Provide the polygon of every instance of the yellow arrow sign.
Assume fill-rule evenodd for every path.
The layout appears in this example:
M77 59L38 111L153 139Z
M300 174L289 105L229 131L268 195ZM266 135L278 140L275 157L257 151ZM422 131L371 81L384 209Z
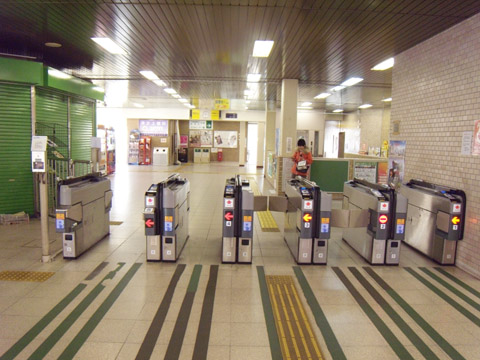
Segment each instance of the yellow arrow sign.
M452 221L453 224L456 225L460 222L460 218L458 216L454 216L451 221Z

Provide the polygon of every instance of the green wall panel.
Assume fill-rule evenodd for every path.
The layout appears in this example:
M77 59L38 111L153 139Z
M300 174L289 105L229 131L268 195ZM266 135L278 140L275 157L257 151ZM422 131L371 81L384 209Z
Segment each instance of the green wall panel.
M316 182L317 185L320 186L321 190L331 192L343 192L343 186L346 181L348 181L348 170L349 162L340 160L337 161L333 160L332 161L326 160L314 160L311 167L311 172L310 177L312 181Z
M11 214L24 211L32 215L34 211L33 188L33 175L31 169L31 94L30 86L20 85L4 84L0 83L0 204L0 214Z

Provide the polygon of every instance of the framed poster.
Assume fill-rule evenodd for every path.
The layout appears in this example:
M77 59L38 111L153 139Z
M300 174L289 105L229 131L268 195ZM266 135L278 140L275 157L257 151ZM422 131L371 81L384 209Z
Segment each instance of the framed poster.
M212 131L210 130L190 130L189 135L189 147L212 147Z
M221 148L237 148L237 131L214 131L214 147Z

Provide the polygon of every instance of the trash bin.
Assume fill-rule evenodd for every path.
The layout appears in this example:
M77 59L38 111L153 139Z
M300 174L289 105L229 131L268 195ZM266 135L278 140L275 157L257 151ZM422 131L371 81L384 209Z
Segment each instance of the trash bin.
M223 153L222 149L218 149L217 156L217 161L221 162L223 159Z

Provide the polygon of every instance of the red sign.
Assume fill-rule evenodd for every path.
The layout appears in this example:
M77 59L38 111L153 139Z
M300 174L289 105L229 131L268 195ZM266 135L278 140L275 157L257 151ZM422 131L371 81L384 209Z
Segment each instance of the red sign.
M456 225L460 222L460 218L458 216L454 216L451 221L454 225Z
M151 219L147 219L145 222L145 226L149 228L153 227L155 224L155 222Z
M309 222L310 222L312 218L311 214L307 213L303 216L303 220L308 223Z
M387 223L388 219L388 216L386 215L380 215L379 217L379 221L382 225L383 224Z
M232 212L226 212L224 216L225 220L230 221L234 218L232 217L234 217Z

